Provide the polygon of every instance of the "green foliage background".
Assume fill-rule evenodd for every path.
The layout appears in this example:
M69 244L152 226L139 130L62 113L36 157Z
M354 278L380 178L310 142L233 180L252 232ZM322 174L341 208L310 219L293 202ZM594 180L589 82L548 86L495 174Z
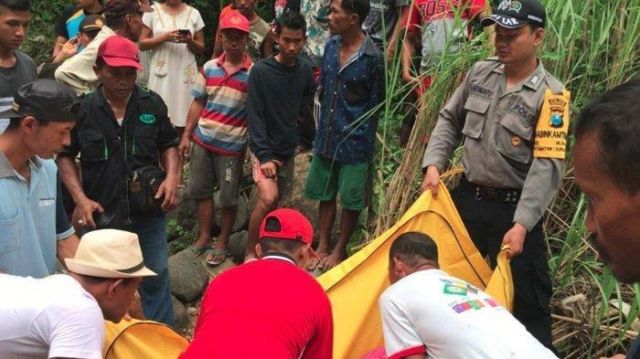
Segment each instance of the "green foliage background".
M55 39L55 35L54 28L57 21L64 8L75 3L73 0L38 0L32 2L33 6L32 11L33 14L31 24L27 38L21 49L31 56L37 64L39 64L49 60ZM194 0L186 2L200 11L205 24L205 29L206 49L205 53L199 60L201 64L209 58L213 48L213 35L217 25L218 16L222 8L230 3L232 0ZM268 22L273 19L273 0L258 0L257 11L260 16Z

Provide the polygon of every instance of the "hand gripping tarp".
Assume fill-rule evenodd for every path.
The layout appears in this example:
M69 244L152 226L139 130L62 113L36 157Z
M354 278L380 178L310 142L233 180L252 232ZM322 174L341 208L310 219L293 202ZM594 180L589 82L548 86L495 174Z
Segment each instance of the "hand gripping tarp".
M103 351L105 359L141 359L145 358L164 359L175 359L186 349L189 343L188 340L176 332L170 327L164 324L152 321L134 320L123 320L116 324L109 321L105 321L105 343Z
M382 326L378 303L379 297L388 286L388 255L391 244L400 234L411 231L425 232L437 243L439 254L439 262L441 269L453 276L463 279L479 288L484 289L504 306L511 310L513 301L513 289L511 273L504 249L498 257L498 265L493 273L472 242L445 186L440 184L437 196L433 197L430 191L425 191L396 224L342 263L318 278L328 295L332 305L334 325L334 359L358 359L374 349L383 346Z

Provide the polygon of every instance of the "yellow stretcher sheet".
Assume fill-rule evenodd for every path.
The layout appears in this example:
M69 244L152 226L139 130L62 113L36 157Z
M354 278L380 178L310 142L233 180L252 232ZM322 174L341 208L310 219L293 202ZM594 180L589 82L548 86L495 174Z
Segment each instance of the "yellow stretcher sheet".
M395 225L345 261L331 270L322 275L318 279L328 295L332 305L334 325L334 359L359 359L371 350L383 346L382 326L378 305L378 298L388 286L388 252L393 240L403 233L410 231L419 231L427 234L435 240L438 246L440 267L449 274L462 279L486 291L511 311L513 298L513 288L510 269L505 251L500 252L498 264L494 273L476 249L468 234L445 186L441 183L436 197L432 197L431 192L426 190Z
M164 324L152 321L132 319L133 320L123 320L116 324L109 321L105 321L105 341L103 352L105 359L142 359L146 358L163 359L176 359L187 348L189 341L175 331L170 327Z

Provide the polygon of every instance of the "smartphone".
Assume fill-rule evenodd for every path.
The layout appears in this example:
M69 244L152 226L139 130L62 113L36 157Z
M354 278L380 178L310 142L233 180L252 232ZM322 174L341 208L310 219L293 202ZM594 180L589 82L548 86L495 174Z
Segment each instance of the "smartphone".
M190 30L186 29L179 29L178 31L180 34L181 35L185 36L190 34Z

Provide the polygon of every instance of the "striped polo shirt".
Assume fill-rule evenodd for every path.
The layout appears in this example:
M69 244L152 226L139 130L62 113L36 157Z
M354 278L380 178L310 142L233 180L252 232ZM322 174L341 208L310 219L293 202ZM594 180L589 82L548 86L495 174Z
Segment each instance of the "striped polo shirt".
M206 103L193 134L194 141L209 151L228 156L241 156L247 141L247 113L246 108L249 73L253 63L249 57L245 55L242 66L237 72L228 74L223 67L225 59L225 53L218 58L207 62L203 67L193 88L192 93L196 99L206 99Z

